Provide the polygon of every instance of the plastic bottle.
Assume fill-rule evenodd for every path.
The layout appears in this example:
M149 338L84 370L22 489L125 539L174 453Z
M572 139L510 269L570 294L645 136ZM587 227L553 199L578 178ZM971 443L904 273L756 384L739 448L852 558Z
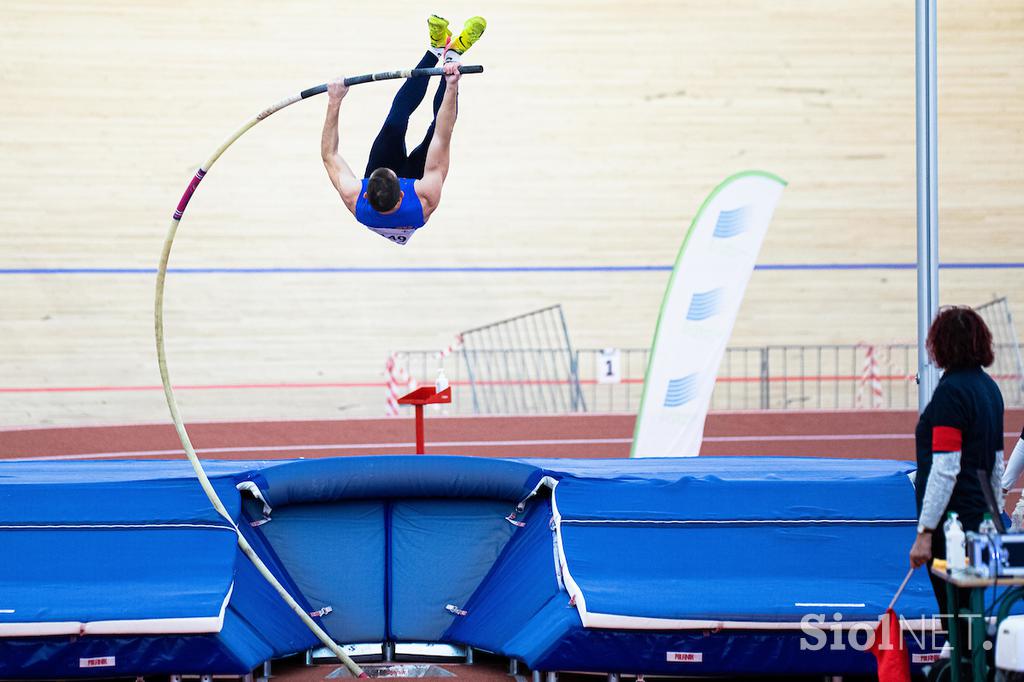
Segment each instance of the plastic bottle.
M961 523L956 512L949 512L948 518L944 525L944 532L946 544L947 571L951 572L966 569L965 534Z
M994 522L990 513L985 513L982 522L979 527L979 534L989 538L989 549L983 553L984 565L975 567L980 576L987 578L995 574L998 570L999 561L996 553L998 530Z
M449 387L449 382L444 372L444 368L439 368L437 374L435 385L435 390L438 394Z
M979 533L988 536L995 536L998 532L990 513L984 513L983 520L979 527Z

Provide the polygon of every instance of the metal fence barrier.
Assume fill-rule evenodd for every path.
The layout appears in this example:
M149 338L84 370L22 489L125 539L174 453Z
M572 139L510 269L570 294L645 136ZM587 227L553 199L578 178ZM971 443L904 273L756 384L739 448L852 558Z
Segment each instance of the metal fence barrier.
M453 387L452 413L554 414L575 412L634 413L639 410L649 351L645 348L601 349L573 349L562 310L556 305L461 333L462 348L440 358L436 351L408 351L397 353L411 375L431 383L440 362ZM917 344L783 345L727 348L721 363L710 407L714 410L880 409L917 409ZM1024 406L1024 364L1007 299L999 298L975 308L992 330L996 359L988 370L999 385L1007 406Z
M459 333L461 348L458 354L464 369L474 414L531 414L587 411L579 385L577 371L577 355L571 344L563 311L560 305L554 305Z
M847 344L843 345L797 345L726 348L711 402L711 410L888 409L917 409L916 366L916 344L865 345ZM482 383L468 381L467 351L456 351L443 359L443 366L453 388L452 413L555 414L577 412L610 413L633 413L639 409L649 352L646 348L575 349L570 364L576 373L565 372L564 350L522 349L511 351L474 351L473 366L487 365L505 370L531 363L553 367L562 362L562 377L524 381L498 377ZM1006 370L998 359L1016 353L1016 346L997 345L997 364L988 370L1001 387L1007 406L1024 406L1021 389L1022 373L1012 366ZM436 351L403 351L410 374L430 383L440 363ZM610 362L616 371L609 376Z
M825 409L910 408L917 402L913 376L916 347L910 344L898 344L880 347L848 344L844 345L798 345L726 348L711 401L711 410ZM601 383L595 379L603 357L609 355L607 351L582 348L579 352L580 379L592 410L598 412L634 412L638 410L643 387L643 373L647 360L647 349L624 349L620 351L622 374L619 383ZM881 382L881 400L872 399L872 386ZM873 371L868 361L869 351L875 359Z
M988 371L999 380L1005 403L1009 405L1020 405L1024 399L1024 368L1017 334L1008 302L1005 296L975 308L985 321L992 334L996 352L995 361Z
M885 345L848 344L844 345L796 345L726 348L711 401L711 410L880 409L917 409L916 365L917 353L915 344L893 344ZM579 349L578 354L579 377L591 412L636 412L640 406L648 349L619 349L622 372L616 383L601 383L597 378L606 365L607 350ZM1024 406L1021 387L1023 372L1006 358L1016 358L1017 344L998 344L996 348L996 362L988 371L998 383L1008 406Z

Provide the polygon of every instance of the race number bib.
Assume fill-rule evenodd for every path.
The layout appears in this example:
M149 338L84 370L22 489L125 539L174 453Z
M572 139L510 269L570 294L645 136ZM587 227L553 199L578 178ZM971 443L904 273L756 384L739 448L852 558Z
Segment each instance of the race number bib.
M412 227L388 228L369 227L369 229L383 237L399 245L405 245L409 240L413 234L418 228Z

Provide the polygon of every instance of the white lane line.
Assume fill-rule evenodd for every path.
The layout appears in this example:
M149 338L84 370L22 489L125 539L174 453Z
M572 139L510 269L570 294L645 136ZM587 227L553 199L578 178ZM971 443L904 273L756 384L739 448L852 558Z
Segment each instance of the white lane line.
M790 442L813 441L841 441L864 440L905 440L914 438L914 433L900 433L898 434L830 434L816 435L812 434L790 435L765 435L705 437L703 442Z
M706 443L756 443L849 441L906 440L914 438L914 433L897 433L893 434L826 434L727 436L710 436L703 439ZM353 443L253 446L239 446L197 449L197 453L206 454L311 451L339 451L396 449L413 450L415 442L395 442L391 443ZM576 439L537 439L470 441L440 441L427 443L430 448L467 447L480 448L573 445L615 445L632 443L632 438L580 438ZM52 455L6 458L0 452L0 461L64 461L103 458L135 458L173 456L181 453L180 449L164 450L147 450L116 452L105 452L65 455ZM1006 435L1019 435L1015 432Z
M164 427L170 424L165 420L154 420L137 422L108 422L75 424L69 423L43 426L30 424L24 425L0 426L0 433L11 431L49 431L71 429L84 429L99 430L111 428L158 426ZM199 419L189 420L188 425L236 426L241 427L253 424L270 424L287 426L296 423L306 424L311 420L299 419L269 418L249 418L244 421L217 419ZM453 415L439 414L430 416L431 421L490 420L512 418L519 420L529 420L533 415L494 413L496 414L473 414ZM568 414L573 420L587 420L629 417L623 413L611 412L590 412ZM393 418L385 417L352 418L353 422L393 422ZM800 414L806 416L817 412L813 410L801 410ZM757 412L735 411L729 414L761 414ZM332 420L322 420L328 422Z
M828 524L849 525L916 524L918 518L904 519L725 519L715 520L677 519L673 520L669 519L570 519L562 518L561 523L565 525L675 525L706 526L719 525L819 525Z
M318 451L393 449L411 450L415 448L415 442L397 442L393 443L361 443L259 446L241 446L210 448L196 448L198 454L216 454L262 452ZM632 438L610 438L606 439L557 439L535 440L479 441L443 441L427 443L430 448L457 447L502 447L525 446L576 445L626 444L632 443ZM18 458L0 458L0 461L16 462L21 461L59 461L104 458L121 458L152 457L181 454L181 448L170 450L153 450L30 457Z
M127 523L119 524L115 523L77 524L44 524L0 525L0 530L60 530L89 528L96 529L135 529L139 528L178 529L192 529L196 528L221 530L234 532L235 528L229 525L193 523L143 523Z
M768 435L704 437L704 442L790 442L813 441L844 441L867 440L909 440L915 438L913 431L904 433L876 434L811 434L789 435ZM1007 438L1020 436L1018 432L1005 432L1003 437Z
M862 608L867 605L864 603L794 603L794 607L825 607L848 608Z
M11 614L15 613L15 609L0 609L0 614Z

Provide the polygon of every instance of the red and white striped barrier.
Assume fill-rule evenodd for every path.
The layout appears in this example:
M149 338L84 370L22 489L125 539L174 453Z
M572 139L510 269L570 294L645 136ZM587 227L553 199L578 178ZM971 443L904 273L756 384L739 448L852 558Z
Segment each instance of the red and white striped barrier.
M443 360L448 356L455 352L461 350L463 342L462 335L456 335L452 343L444 349L442 349L437 355L438 360Z
M390 416L398 416L400 412L398 400L402 395L417 388L417 382L415 378L411 377L404 363L404 358L399 353L393 353L387 358L385 366L385 415ZM437 360L443 365L443 359L462 349L462 336L457 334L450 345L436 353ZM435 405L435 409L440 406Z
M858 408L866 408L876 409L884 407L884 393L878 366L877 356L873 345L866 345L865 350L865 357L860 380L858 386L856 402ZM865 394L870 389L870 405L868 405Z
M386 415L391 416L399 416L399 406L398 399L406 393L416 388L416 381L409 375L398 354L391 354L386 361L385 372L386 388L385 392L386 402Z

